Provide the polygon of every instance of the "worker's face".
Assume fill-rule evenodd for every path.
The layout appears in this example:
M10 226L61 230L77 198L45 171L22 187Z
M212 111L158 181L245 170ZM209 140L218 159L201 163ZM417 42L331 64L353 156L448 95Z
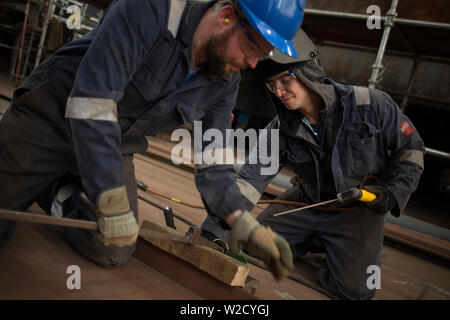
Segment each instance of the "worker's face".
M312 97L310 92L308 88L301 83L293 73L289 71L285 71L267 79L266 83L270 91L272 91L281 101L285 105L288 110L300 110L305 108L308 104L312 103Z
M271 45L242 19L239 21L234 13L231 15L226 16L227 22L223 22L223 32L210 39L205 46L207 60L210 72L223 78L227 79L236 72L249 68L255 68L261 57L268 54L273 50L273 46Z

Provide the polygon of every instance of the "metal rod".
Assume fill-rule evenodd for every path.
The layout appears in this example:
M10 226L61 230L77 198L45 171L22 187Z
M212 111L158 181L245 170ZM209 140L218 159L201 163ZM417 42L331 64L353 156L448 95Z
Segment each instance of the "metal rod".
M144 197L138 195L138 199L139 199L159 209L164 211L164 208L166 207L161 206L158 204L151 201ZM180 216L174 213L173 212L173 216L179 220L190 226L192 226L196 227L196 225L195 224Z
M396 15L397 15L396 10L398 4L398 0L392 0L391 7L388 12L386 17L384 30L375 62L372 66L372 74L369 80L368 88L375 88L379 81L379 74L381 69L383 68L382 61L389 37L390 32L394 24L394 20Z
M346 18L360 20L366 20L370 15L360 14L348 13L333 11L326 10L308 9L304 9L304 13L307 15L324 16L342 18ZM397 18L396 23L404 25L408 25L424 27L429 27L433 28L450 30L450 24L448 23L429 22L429 21L416 20ZM380 16L381 19L386 19L386 16Z
M441 158L448 160L450 160L450 153L434 149L430 148L425 148L426 154L430 154L429 155Z
M34 214L23 212L15 211L0 209L0 218L3 219L23 221L27 222L44 224L61 226L94 230L98 230L98 226L96 222L74 219L57 217L44 215Z
M50 0L49 3L48 11L45 20L42 32L38 49L38 51L35 63L34 68L37 68L40 62L43 49L45 41L47 31L50 20L53 16L54 11L56 6L55 1L56 0Z
M330 200L314 204L303 207L290 210L274 214L273 216L279 216L294 212L296 212L311 208L321 206L339 201L338 199L334 199Z
M406 108L408 104L408 101L412 91L412 88L418 65L419 65L419 61L415 59L413 61L413 65L410 73L408 81L407 90L402 101L400 105L400 108L402 112L405 112Z
M34 20L31 25L32 29L31 36L30 38L24 65L23 70L21 75L21 79L22 79L27 76L26 75L28 68L29 64L30 52L31 54L36 29L39 29L39 17L43 8L43 2L40 6L36 16L35 15Z
M436 57L424 55L415 56L413 53L388 50L384 53L387 55L400 57L409 59L414 58L418 60L442 64L450 64L450 59L441 57ZM325 40L320 41L320 45L346 49L356 50L366 52L373 53L378 49L376 48L358 45L337 42Z
M18 65L17 66L15 77L15 83L18 84L19 80L20 71L22 62L23 47L25 39L26 34L27 24L30 8L31 4L31 0L28 0L27 3L24 20L21 38L19 49Z
M11 66L10 69L10 77L9 77L12 82L14 79L14 73L16 69L18 57L19 48L20 42L18 38L14 47L13 51L14 53L12 60Z
M17 48L14 46L4 44L0 43L0 47L8 48L9 49L13 49L13 50Z

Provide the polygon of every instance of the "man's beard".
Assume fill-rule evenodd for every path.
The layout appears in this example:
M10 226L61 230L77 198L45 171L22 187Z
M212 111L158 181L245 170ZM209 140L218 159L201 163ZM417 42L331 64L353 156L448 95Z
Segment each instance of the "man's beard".
M205 48L205 52L207 60L207 65L208 69L213 76L219 77L225 79L229 79L235 72L226 67L233 61L226 57L226 51L228 46L229 38L233 35L237 28L233 28L223 34L211 39L206 43Z

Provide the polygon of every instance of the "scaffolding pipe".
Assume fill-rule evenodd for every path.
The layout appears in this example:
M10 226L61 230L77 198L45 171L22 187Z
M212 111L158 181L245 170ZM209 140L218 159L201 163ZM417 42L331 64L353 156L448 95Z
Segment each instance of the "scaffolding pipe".
M426 154L448 160L450 160L450 153L434 149L430 148L425 148Z
M33 49L32 48L35 35L35 30L40 28L39 27L39 17L43 8L43 3L42 3L39 8L37 15L36 15L32 24L32 30L26 56L24 65L21 77L21 79L25 78L28 69L29 63L30 54Z
M24 43L26 34L27 24L30 8L31 5L30 0L28 0L25 12L22 34L19 49L18 62L16 70L15 78L15 82L17 85L19 81L19 77L21 66L22 61L23 47Z
M375 88L378 83L380 70L383 68L382 62L390 32L394 24L394 19L397 14L396 9L398 4L398 0L392 0L391 7L387 13L385 22L385 26L382 38L377 55L375 62L372 66L372 74L369 80L368 88Z
M412 88L418 65L419 65L419 61L417 59L413 59L413 64L408 81L407 90L404 96L400 105L400 108L402 112L405 112L406 108L408 104L408 101L412 91Z
M323 16L341 18L345 18L359 20L366 20L370 15L349 13L333 11L326 10L308 9L304 9L304 13L307 15ZM430 21L415 20L399 18L395 18L396 24L407 25L422 27L428 27L432 28L450 30L450 24L448 23L428 22ZM386 19L388 16L380 16L381 19Z
M34 68L37 68L40 62L41 57L45 41L47 31L50 20L53 16L56 4L55 5L55 0L50 0L49 2L48 13L45 19L45 20L41 36L37 55L35 63Z

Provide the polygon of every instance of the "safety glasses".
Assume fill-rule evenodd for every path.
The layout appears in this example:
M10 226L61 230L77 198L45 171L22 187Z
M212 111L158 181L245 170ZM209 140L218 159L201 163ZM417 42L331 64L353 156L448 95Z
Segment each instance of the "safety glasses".
M264 54L263 52L250 34L247 28L243 19L238 12L236 12L236 16L241 28L248 39L252 44L252 50L259 53L260 52L262 53L259 58L259 61L267 60L268 59L272 56L273 56L273 50L271 50L268 54Z
M277 79L275 80L266 81L266 86L271 92L276 94L277 89L282 91L286 89L295 78L296 80L296 76L293 72L289 72L289 73L283 75ZM279 81L280 85L278 86L277 84Z

